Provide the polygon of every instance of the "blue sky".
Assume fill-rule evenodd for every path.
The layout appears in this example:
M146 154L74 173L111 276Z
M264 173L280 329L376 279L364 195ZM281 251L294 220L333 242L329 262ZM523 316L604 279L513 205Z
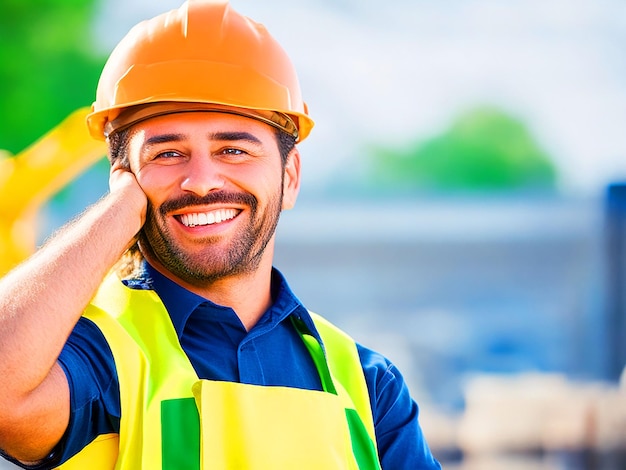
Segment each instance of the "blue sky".
M299 71L304 97L317 124L310 138L301 145L305 165L304 184L314 187L339 172L350 171L367 143L400 144L426 139L445 130L457 114L475 105L494 104L526 122L534 136L553 158L561 176L560 185L564 192L575 195L598 195L608 182L626 177L626 3L619 0L389 0L385 2L357 0L274 0L270 3L253 0L231 0L231 4L242 13L264 24L289 52ZM106 53L136 21L181 5L179 0L108 0L102 3L94 29Z

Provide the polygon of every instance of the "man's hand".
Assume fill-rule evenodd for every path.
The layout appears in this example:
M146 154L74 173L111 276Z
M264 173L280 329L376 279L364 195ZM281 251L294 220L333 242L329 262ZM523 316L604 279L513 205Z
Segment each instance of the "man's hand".
M138 233L145 221L147 206L147 197L138 182L134 174L128 169L122 166L118 160L111 165L109 181L109 185L111 196L118 196L128 203L130 210L130 214L137 214L135 221L129 220L130 224L135 223L137 228ZM135 241L133 239L129 246Z

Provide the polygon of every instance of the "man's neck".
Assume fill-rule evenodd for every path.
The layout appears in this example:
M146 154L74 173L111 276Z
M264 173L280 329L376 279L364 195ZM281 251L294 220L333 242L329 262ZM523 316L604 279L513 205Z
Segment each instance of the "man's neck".
M232 308L238 316L247 330L251 329L259 320L272 304L271 285L272 265L270 260L265 262L262 260L259 266L253 272L234 275L203 285L188 282L179 278L165 268L155 259L148 257L146 259L152 267L164 276L188 290L216 304Z

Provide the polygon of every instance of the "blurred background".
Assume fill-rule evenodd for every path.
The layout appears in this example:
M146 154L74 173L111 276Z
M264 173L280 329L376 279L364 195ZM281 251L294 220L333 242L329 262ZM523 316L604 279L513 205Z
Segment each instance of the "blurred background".
M348 330L357 340L384 353L401 368L420 406L422 427L435 454L448 469L609 470L626 468L626 294L626 11L622 0L437 0L389 0L382 2L355 0L263 1L231 0L237 10L265 24L287 50L299 71L303 94L317 125L309 139L300 145L304 167L302 192L295 210L285 213L279 226L276 263L305 304ZM32 179L18 163L23 151L77 109L92 104L100 70L113 47L135 22L180 5L179 0L3 0L0 10L0 181L0 252L11 253L14 240L33 237L35 245L107 191L108 164L102 157L91 160L86 171L29 206L29 224L9 209L20 206L14 192L2 189L19 172L35 194L43 187L41 175ZM39 158L56 149L38 147Z

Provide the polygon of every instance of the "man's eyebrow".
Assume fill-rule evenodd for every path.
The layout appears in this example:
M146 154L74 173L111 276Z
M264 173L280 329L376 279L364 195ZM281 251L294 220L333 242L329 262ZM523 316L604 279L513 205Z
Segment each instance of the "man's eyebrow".
M182 141L184 139L184 135L180 134L159 134L154 136L150 137L145 141L143 146L146 147L153 145L165 143Z
M245 141L256 144L262 144L261 140L254 135L248 132L216 132L209 135L209 140L226 141Z
M239 141L244 141L258 145L262 144L261 140L254 135L248 132L215 132L208 135L209 140L234 142ZM147 148L154 145L173 142L179 142L185 140L186 136L183 134L172 133L170 134L160 134L147 138L142 147Z

